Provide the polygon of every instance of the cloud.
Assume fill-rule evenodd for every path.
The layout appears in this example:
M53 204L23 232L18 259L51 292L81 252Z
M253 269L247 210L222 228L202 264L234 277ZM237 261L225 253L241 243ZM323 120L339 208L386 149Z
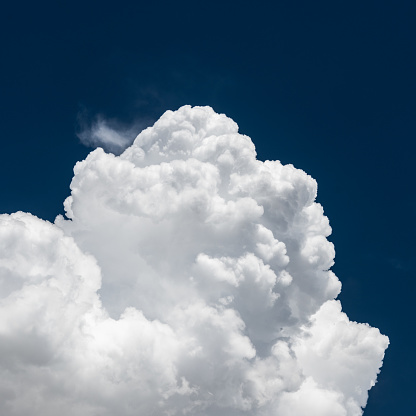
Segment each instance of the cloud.
M128 125L120 122L114 119L106 119L101 115L97 115L91 119L86 109L82 108L79 113L77 119L78 127L77 136L83 145L89 147L100 147L107 151L118 155L131 145L138 132L142 130L150 124L150 120L144 119L138 119Z
M350 322L336 299L342 285L331 270L335 248L326 238L332 231L320 205L315 202L317 187L315 180L302 171L276 161L260 162L250 137L239 134L237 123L207 107L184 106L175 112L168 111L151 127L145 129L119 157L98 148L75 166L70 195L65 202L66 218L57 216L54 225L23 212L0 216L0 413L15 416L27 415L129 415L281 416L360 416L383 361L388 338L369 325Z

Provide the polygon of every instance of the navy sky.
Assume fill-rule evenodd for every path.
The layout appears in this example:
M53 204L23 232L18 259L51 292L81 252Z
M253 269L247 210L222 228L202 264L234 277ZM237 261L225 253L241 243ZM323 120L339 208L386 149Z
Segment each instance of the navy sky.
M277 1L271 2L124 2L10 2L2 7L0 15L1 46L0 89L1 105L0 212L27 211L51 221L63 211L62 202L68 194L73 165L91 150L82 145L77 137L81 113L85 122L99 115L127 126L137 123L150 126L166 109L174 110L184 104L212 106L215 111L225 113L239 124L241 132L253 138L260 159L278 159L304 170L319 182L318 198L330 220L337 255L334 270L344 286L340 298L350 319L377 326L391 341L377 385L371 391L365 416L411 414L414 407L414 375L416 371L414 346L415 240L414 142L416 130L416 3L412 1Z

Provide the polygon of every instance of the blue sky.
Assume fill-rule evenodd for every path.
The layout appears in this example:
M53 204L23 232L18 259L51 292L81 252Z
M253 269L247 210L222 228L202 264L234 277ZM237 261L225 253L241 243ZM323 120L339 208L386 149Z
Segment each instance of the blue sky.
M68 194L73 165L91 151L76 138L83 122L92 122L97 115L120 126L150 126L165 110L177 108L184 104L212 106L217 112L225 113L239 124L241 133L252 136L260 159L277 159L304 170L318 181L318 200L323 206L332 226L336 255L334 270L344 286L340 298L350 319L371 324L390 337L390 344L377 385L371 390L365 416L407 414L413 407L413 324L415 204L413 171L416 97L415 6L411 1L263 2L241 5L234 2L150 2L114 2L27 3L3 5L0 21L2 66L0 82L2 141L0 172L0 212L7 213L23 210L52 221L63 210L62 203Z

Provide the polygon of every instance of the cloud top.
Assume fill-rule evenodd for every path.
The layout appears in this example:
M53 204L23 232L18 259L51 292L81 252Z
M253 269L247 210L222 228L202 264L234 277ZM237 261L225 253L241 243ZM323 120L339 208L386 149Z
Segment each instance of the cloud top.
M260 162L250 137L239 134L237 123L207 107L185 106L174 112L168 111L152 126L141 132L132 145L118 156L96 149L75 166L70 195L65 202L66 218L58 216L54 225L24 213L0 216L0 321L1 353L0 412L11 416L27 414L97 415L175 415L326 416L361 416L369 389L374 385L389 340L375 328L349 321L336 299L342 286L331 270L335 248L326 238L332 231L320 205L315 202L317 187L315 180L302 171L276 161Z

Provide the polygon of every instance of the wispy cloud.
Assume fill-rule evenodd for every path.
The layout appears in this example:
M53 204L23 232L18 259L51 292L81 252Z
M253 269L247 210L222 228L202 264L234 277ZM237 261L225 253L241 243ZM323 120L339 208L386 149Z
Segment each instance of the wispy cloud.
M100 147L107 151L118 155L131 145L136 137L141 131L152 123L152 120L145 117L141 119L136 119L129 123L125 123L113 118L107 118L99 114L91 117L86 109L82 107L77 116L77 136L85 146L95 148Z

